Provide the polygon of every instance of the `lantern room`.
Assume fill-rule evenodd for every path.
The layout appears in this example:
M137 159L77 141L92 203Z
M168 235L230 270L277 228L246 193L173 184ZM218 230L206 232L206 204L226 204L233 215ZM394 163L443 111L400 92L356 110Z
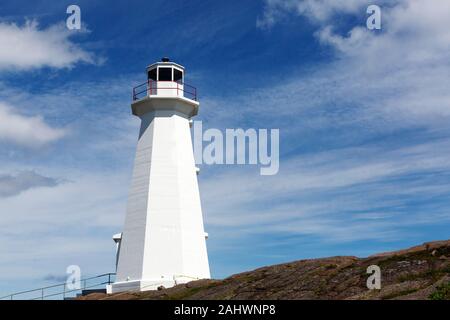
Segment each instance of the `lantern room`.
M160 62L156 62L148 66L146 70L147 76L147 82L138 86L133 89L133 101L141 99L145 97L182 97L196 101L197 99L197 92L196 88L186 84L184 80L185 68L178 64L170 61L169 58L162 58Z
M181 85L184 81L184 67L176 63L171 62L169 58L162 58L161 62L154 63L147 67L147 76L149 81L179 82Z

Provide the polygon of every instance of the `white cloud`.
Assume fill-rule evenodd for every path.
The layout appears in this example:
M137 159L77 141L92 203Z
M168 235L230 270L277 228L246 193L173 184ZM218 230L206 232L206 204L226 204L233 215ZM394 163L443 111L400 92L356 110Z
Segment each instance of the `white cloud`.
M297 115L294 125L288 127L291 133L323 128L366 127L365 133L388 132L406 128L425 128L430 131L447 131L447 124L450 117L450 93L448 86L450 63L448 56L450 49L450 35L447 31L450 18L450 1L439 1L430 6L427 1L417 0L377 1L382 10L382 31L372 31L365 28L366 7L369 1L320 1L298 0L289 1L269 0L266 3L265 15L276 17L271 21L276 24L281 18L280 14L298 18L306 17L314 21L317 39L323 44L324 49L330 49L335 52L336 59L317 67L313 70L301 70L295 78L287 79L284 86L259 92L239 104L264 109L277 105L284 105L273 117L272 122L287 123L292 121L285 115ZM342 24L347 14L360 17L358 25L346 26L348 33ZM289 6L297 8L315 8L308 10L287 10ZM240 107L241 114L247 112ZM252 98L256 103L249 102Z
M378 60L378 64L384 65L386 58L389 63L400 62L404 65L411 63L423 64L439 58L447 58L447 51L450 45L450 36L446 28L450 14L450 3L442 1L431 7L426 1L418 0L404 0L402 4L392 7L382 7L382 14L383 18L382 31L379 35L363 26L356 26L345 36L338 35L332 33L333 24L329 22L323 24L322 29L319 33L320 38L323 42L328 43L335 47L342 53L349 56L370 59L368 63Z
M319 31L318 36L323 43L330 45L336 49L341 61L334 65L352 80L343 85L358 86L360 93L349 90L349 94L369 96L373 97L372 101L363 104L371 105L372 109L384 110L386 117L408 119L414 118L418 121L433 126L443 118L450 117L450 92L447 85L450 68L450 61L447 56L450 49L450 35L447 31L450 18L450 2L442 1L431 6L426 1L416 0L404 0L400 5L382 8L383 20L383 28L381 33L377 34L367 29L363 26L357 26L351 29L347 35L335 34L331 23L325 23Z
M76 33L69 31L63 24L51 26L45 29L40 29L36 21L27 21L24 25L20 26L14 23L0 22L0 70L25 70L44 67L61 68L71 67L78 62L92 63L96 63L95 58L93 54L84 50L78 45L71 41L70 37Z
M16 144L27 147L38 147L57 140L61 138L66 134L66 130L52 127L45 123L41 116L32 116L32 117L21 115L15 112L12 107L3 103L0 103L0 140Z

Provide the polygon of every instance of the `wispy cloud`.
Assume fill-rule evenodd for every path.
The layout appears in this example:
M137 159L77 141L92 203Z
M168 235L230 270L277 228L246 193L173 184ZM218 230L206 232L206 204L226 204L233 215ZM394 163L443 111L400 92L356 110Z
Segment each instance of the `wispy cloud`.
M43 280L48 281L50 281L54 283L63 283L67 280L68 276L67 275L53 274L49 274L43 278Z
M57 179L43 176L33 171L26 171L18 173L17 175L11 175L7 174L1 175L0 173L0 198L14 196L19 194L30 189L42 187L54 187L61 182Z
M389 150L375 146L367 146L363 148L347 148L308 155L295 156L284 162L279 174L272 177L262 177L250 171L229 169L226 173L203 178L201 183L203 199L208 217L207 221L210 226L240 228L245 229L247 233L267 233L288 232L292 234L313 234L334 241L370 239L380 239L379 235L388 232L393 236L400 237L402 233L397 227L402 226L450 220L450 211L438 206L439 201L448 201L446 194L450 191L450 187L445 181L450 167L447 160L450 156L448 152L437 152L437 150L449 150L450 139L437 143ZM422 200L435 196L434 206L429 206L429 210L423 211L423 204L410 208L411 200Z
M410 229L450 222L450 213L448 209L449 175L450 95L447 84L450 66L447 56L450 46L446 25L450 17L449 4L441 2L430 8L424 1L410 0L392 2L383 9L383 31L376 33L366 29L365 24L353 26L343 33L339 33L337 14L366 16L364 1L273 1L267 1L268 25L278 23L281 16L308 17L317 28L317 40L335 53L335 59L311 69L299 70L296 76L282 81L279 86L254 90L241 96L222 100L211 97L202 103L209 107L202 110L201 116L211 120L204 123L213 127L255 126L280 128L282 158L279 175L272 177L259 177L256 172L228 168L226 173L201 178L207 221L214 230L228 230L237 236L251 233L272 234L311 235L333 242L368 240L400 240L412 235ZM222 104L233 113L220 112Z
M292 15L292 14L306 16L314 22L322 22L331 19L334 15L339 13L344 14L355 13L369 3L369 0L266 0L263 14L257 20L257 26L261 28L269 28L280 21L287 16Z
M8 280L19 278L33 279L38 283L48 274L63 274L69 264L78 264L82 269L83 275L111 271L114 265L114 244L110 236L120 231L125 217L125 210L139 123L131 114L129 106L130 101L130 87L136 80L133 74L126 79L122 78L99 80L92 82L71 82L53 89L34 93L21 91L5 84L0 84L0 92L8 101L8 105L19 105L30 112L41 114L64 127L64 131L70 130L71 134L65 136L64 143L54 143L50 152L44 148L7 148L2 143L2 148L11 151L0 153L3 174L0 180L0 192L4 194L0 202L0 229L5 230L0 236L0 251L2 255L1 271ZM23 182L31 180L35 182L34 188L23 193L18 191L30 185ZM53 187L44 187L53 181L44 178L55 179ZM32 133L36 136L38 127L34 124ZM8 107L7 115L13 114L12 107ZM26 173L35 178L27 180ZM67 101L62 109L61 100ZM27 119L34 116L19 116ZM37 238L40 246L34 245ZM62 177L57 179L49 177Z
M111 238L113 234L118 232L123 221L125 212L128 178L126 174L110 172L97 173L59 168L64 172L66 182L58 184L50 188L38 187L34 188L32 192L24 192L14 197L2 198L0 202L1 221L0 250L2 254L2 262L0 269L3 275L1 279L25 278L29 279L35 277L41 279L50 273L64 273L68 265L77 264L82 268L83 274L98 272L110 271L114 261L114 244ZM57 174L58 168L52 168L53 174ZM13 266L19 267L15 272Z

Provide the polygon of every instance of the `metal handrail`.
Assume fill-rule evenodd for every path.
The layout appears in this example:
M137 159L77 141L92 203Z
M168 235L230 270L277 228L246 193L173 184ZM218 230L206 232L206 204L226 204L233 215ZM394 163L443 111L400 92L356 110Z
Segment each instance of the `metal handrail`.
M143 93L149 93L149 95L152 95L153 91L162 90L176 90L183 93L183 97L185 97L185 94L189 95L185 98L189 98L197 102L197 91L196 87L190 85L179 81L155 81L150 79L143 83L138 85L133 88L133 96L132 94L133 101L140 99L139 96ZM171 83L176 83L178 87L160 87L156 84L160 82Z
M13 297L16 296L34 292L39 292L41 293L40 297L33 298L29 300L38 300L38 299L42 300L45 298L53 296L62 295L65 299L65 295L69 293L87 289L99 286L105 284L111 284L111 276L115 275L115 273L107 273L95 276L78 280L79 284L83 283L83 287L78 289L66 290L67 282L59 284L48 286L30 290L22 291L0 297L0 301L8 298L13 301ZM101 283L97 283L93 285L87 286L87 281L103 277L105 277L108 276L108 281L102 281ZM58 287L60 287L63 286L63 292L54 293L47 295L44 294L45 290Z
M30 300L42 300L46 298L70 293L75 292L82 290L85 290L90 288L94 288L101 285L108 284L112 284L108 282L103 282L101 283L96 284L89 286L85 286L81 289L74 289L67 291L62 292L64 293L56 293L52 294L44 295L40 297L33 298Z

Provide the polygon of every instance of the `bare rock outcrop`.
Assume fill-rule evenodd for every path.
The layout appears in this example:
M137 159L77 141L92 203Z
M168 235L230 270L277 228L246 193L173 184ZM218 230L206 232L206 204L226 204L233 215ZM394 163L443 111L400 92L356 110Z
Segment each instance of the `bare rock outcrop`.
M415 299L450 299L450 240L431 242L404 250L378 254L365 258L360 258L349 256L342 256L318 259L304 260L264 267L254 270L234 275L222 280L200 280L177 286L172 288L145 292L130 292L107 295L103 294L92 294L78 299L112 300L171 299L249 299L253 300L266 299ZM381 270L381 282L382 286L380 290L368 290L366 283L368 275L366 272L369 265L378 265Z

